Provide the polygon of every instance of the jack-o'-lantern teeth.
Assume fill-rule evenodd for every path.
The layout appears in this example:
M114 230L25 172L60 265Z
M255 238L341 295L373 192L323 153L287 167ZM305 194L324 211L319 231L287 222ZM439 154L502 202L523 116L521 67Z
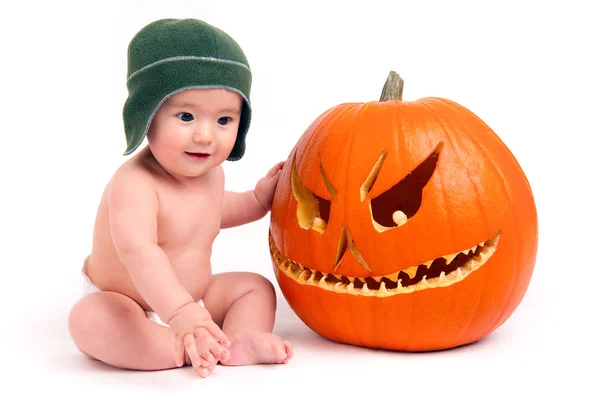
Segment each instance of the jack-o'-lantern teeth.
M366 296L387 297L433 288L449 286L461 281L485 264L496 251L501 234L499 231L494 237L458 252L442 256L419 265L403 269L393 273L381 276L359 277L353 277L319 271L305 266L282 255L278 249L270 233L269 235L270 249L273 260L280 270L299 284L319 287L332 292Z

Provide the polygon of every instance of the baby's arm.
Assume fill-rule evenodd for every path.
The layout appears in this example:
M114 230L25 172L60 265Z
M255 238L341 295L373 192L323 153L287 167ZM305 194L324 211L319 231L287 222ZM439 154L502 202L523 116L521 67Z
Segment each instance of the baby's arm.
M117 173L111 183L108 196L109 204L109 222L114 245L121 260L126 267L137 290L154 311L166 322L183 306L193 301L192 296L179 282L164 252L157 243L158 196L152 180L147 174L132 171Z
M242 193L227 191L224 192L222 221L221 222L221 228L228 228L244 224L258 220L267 214L270 209L277 184L284 162L280 162L268 171L266 176L260 179L257 183L254 190L247 191Z
M184 346L196 370L201 373L201 362L205 366L199 357L210 358L209 351L217 358L228 357L228 352L217 343L228 345L228 339L212 320L209 312L194 301L190 293L181 285L165 253L158 245L157 229L158 207L158 197L152 178L145 173L131 170L116 173L111 183L108 196L110 229L116 250L138 292L163 321L169 325L176 338L174 351L177 365L181 366L184 361ZM202 344L197 348L196 339L202 339Z
M223 201L223 212L221 222L221 228L229 228L255 221L266 215L267 211L258 200L253 190L242 192L225 191Z

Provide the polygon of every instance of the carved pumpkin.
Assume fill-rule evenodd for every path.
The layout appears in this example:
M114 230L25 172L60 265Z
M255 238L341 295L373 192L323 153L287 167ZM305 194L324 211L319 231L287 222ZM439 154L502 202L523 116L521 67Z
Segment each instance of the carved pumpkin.
M341 104L325 112L307 129L293 149L282 171L273 202L269 238L274 270L282 292L292 309L306 325L319 334L334 341L367 347L411 351L439 350L474 342L494 331L511 315L524 296L531 278L537 250L537 213L529 184L515 157L494 132L469 110L449 100L437 98L426 98L411 102L402 102L402 80L391 72L379 102Z

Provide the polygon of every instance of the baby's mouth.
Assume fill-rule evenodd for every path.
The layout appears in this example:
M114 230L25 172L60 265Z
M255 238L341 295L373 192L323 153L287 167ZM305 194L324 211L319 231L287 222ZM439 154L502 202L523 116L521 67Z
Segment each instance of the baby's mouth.
M191 157L198 158L208 157L211 154L207 153L198 153L186 152L187 155Z

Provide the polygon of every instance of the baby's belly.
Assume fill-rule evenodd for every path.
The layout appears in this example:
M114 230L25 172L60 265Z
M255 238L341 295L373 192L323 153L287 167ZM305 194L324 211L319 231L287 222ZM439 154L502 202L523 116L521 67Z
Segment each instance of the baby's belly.
M91 281L101 290L121 293L133 299L145 310L152 311L152 309L137 290L130 277L129 273L116 254L112 256L91 253L88 263L87 274ZM206 292L211 275L210 254L203 257L197 253L191 254L167 254L169 260L178 280L187 290L195 301L201 300Z

